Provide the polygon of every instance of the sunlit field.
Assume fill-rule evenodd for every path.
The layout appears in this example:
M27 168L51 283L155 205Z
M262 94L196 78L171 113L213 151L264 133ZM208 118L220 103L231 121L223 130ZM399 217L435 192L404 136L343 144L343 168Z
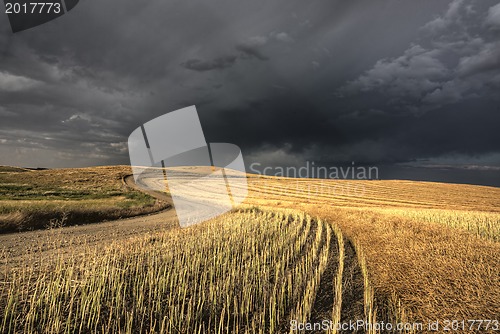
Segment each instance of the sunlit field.
M251 190L248 202L267 207L293 207L322 218L340 228L346 238L357 246L358 256L362 256L367 266L369 280L374 289L376 314L379 320L398 322L423 322L454 320L497 319L500 314L500 255L500 189L491 187L406 181L369 181L281 179L256 177L250 179Z
M297 333L299 324L328 322L331 326L314 332L339 332L335 324L361 320L370 323L388 322L402 325L396 332L416 333L428 332L427 323L438 321L442 324L449 320L475 320L500 320L500 189L491 187L406 181L373 181L288 179L248 175L248 197L240 207L208 222L182 229L176 225L174 209L163 212L164 225L145 226L155 215L114 223L108 239L92 241L94 229L110 229L108 223L95 224L92 231L80 226L77 234L68 234L66 227L37 232L36 243L39 247L28 247L36 242L28 234L24 245L6 241L24 234L4 234L0 260L0 332L53 333L123 332L128 333ZM130 179L122 182L129 171L126 167L116 167L119 183L113 181L98 192L117 191L121 194L107 196L102 203L115 207L127 200L123 193L139 191L130 187ZM43 205L52 205L57 211L65 200L40 196L42 185L35 184L31 191ZM79 181L79 190L88 192L82 203L92 203L92 189L100 183L99 179L86 177L89 181ZM24 172L4 172L9 184L26 185L35 180L15 179ZM22 196L22 192L2 195L1 208ZM76 179L82 180L82 173L66 174L60 182L74 185ZM122 226L144 226L141 230L124 236L119 233ZM358 333L384 332L363 326ZM493 331L494 322L482 327L483 332ZM477 328L466 327L458 332L477 332ZM100 210L99 199L91 209Z
M0 233L31 230L43 228L95 222L139 215L160 210L166 206L146 194L127 188L122 180L124 176L130 174L130 167L106 167L31 171L27 169L0 166Z
M173 333L180 329L188 333L228 332L233 333L277 333L287 329L290 318L305 321L313 313L317 293L329 295L326 315L340 320L343 267L337 265L338 261L344 261L342 236L336 239L334 230L330 225L306 215L283 211L261 211L257 209L248 209L230 213L206 224L183 230L177 229L152 236L137 236L124 243L111 243L103 253L89 248L82 254L57 257L46 263L31 258L32 265L26 268L16 268L3 272L1 291L3 306L1 332L119 332L150 332ZM338 271L329 273L331 281L338 280L335 291L320 291L320 282L328 264Z

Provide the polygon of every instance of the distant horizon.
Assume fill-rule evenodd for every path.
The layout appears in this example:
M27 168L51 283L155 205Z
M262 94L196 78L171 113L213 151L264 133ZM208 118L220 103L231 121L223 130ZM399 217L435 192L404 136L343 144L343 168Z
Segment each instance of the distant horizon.
M314 6L299 0L278 0L272 3L208 2L197 0L187 3L153 2L140 11L141 5L131 0L112 0L97 4L83 3L63 17L18 33L12 33L8 20L0 21L0 152L0 162L45 167L129 164L128 138L135 129L165 114L195 105L206 143L230 143L239 147L247 164L258 162L266 166L296 166L307 161L318 161L328 165L354 162L383 167L380 177L500 185L497 176L488 171L464 171L462 166L488 166L500 169L500 112L500 72L499 59L500 5L497 0L471 0L391 1L389 6L376 1L318 1ZM440 171L445 165L457 169Z
M496 170L473 170L461 168L418 167L404 166L380 166L380 172L379 179L365 179L375 181L379 180L386 181L405 181L426 182L482 186L486 186L500 188L500 173ZM100 167L130 166L130 164L101 164L73 167L13 166L15 165L0 164L0 167L6 167L21 168L33 170L78 169ZM331 179L329 180L344 180L357 181L359 180L347 178ZM329 179L327 178L317 178L297 177L301 179ZM251 173L248 169L246 174L260 175L256 173ZM276 175L264 175L267 176L274 176ZM423 171L427 172L425 176ZM278 177L287 177L285 176L276 176Z

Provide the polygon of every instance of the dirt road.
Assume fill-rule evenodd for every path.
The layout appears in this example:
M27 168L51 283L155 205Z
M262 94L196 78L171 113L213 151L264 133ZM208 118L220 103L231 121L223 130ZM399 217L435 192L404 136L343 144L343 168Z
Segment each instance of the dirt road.
M17 267L30 265L29 259L42 259L56 253L79 253L79 248L98 247L106 247L109 243L127 239L134 236L139 236L174 228L179 228L174 210L170 208L157 213L137 217L122 219L94 224L71 226L48 230L40 230L0 235L0 268L4 265ZM170 197L163 193L145 190L137 186L131 176L127 176L123 179L127 186L143 191L160 200L170 203Z

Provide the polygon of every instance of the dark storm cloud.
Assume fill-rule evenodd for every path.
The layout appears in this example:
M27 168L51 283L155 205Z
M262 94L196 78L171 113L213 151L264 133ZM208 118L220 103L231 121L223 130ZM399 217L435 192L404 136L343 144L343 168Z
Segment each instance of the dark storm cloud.
M267 44L268 39L267 37L257 36L245 42L236 45L234 49L240 53L238 54L221 56L210 60L190 59L183 63L181 65L190 70L202 72L213 70L221 70L233 66L238 59L243 60L251 58L255 58L261 60L269 60L259 49L263 45ZM286 33L275 34L275 39L287 42L291 40Z
M191 70L203 72L204 71L208 71L216 69L223 69L229 67L233 65L237 58L236 56L223 56L225 57L220 57L209 61L205 61L197 59L190 59L184 63L182 65L186 68Z
M266 60L269 58L262 54L262 53L255 45L247 44L240 44L236 46L237 50L250 57L254 57L261 60Z
M139 125L167 112L193 104L197 105L208 142L232 142L240 145L248 162L297 163L306 159L331 163L357 161L375 164L423 161L446 161L500 164L497 132L493 127L500 119L498 91L500 80L499 8L495 1L443 0L418 2L407 0L382 0L366 1L322 0L311 3L295 0L234 2L227 0L186 2L178 0L144 3L112 0L100 3L82 2L68 14L43 26L14 35L9 32L8 22L0 21L0 164L67 166L101 163L127 163L126 137Z
M495 24L496 5L488 9L484 2L476 5L475 1L455 0L450 3L447 12L422 26L420 39L414 42L401 56L379 60L372 68L340 89L341 94L357 94L374 91L392 100L398 106L415 113L424 112L444 105L456 103L469 98L495 96L500 88L500 45L498 33L492 33L489 28Z

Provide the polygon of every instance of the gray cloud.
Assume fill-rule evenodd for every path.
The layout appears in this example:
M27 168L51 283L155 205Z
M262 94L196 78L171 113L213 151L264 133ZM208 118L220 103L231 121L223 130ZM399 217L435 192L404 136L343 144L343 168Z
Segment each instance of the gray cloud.
M283 32L279 33L271 32L270 37L264 36L254 36L243 42L237 44L233 47L239 54L233 54L217 57L210 60L190 59L180 65L184 66L187 69L200 72L225 69L233 66L238 59L243 60L251 59L268 60L269 58L263 54L261 49L271 40L288 43L293 42L293 39L287 34Z
M488 14L485 21L486 25L487 25L494 28L500 28L500 4L497 4L497 5L490 7L488 11Z
M423 91L431 91L440 86L440 82L449 75L449 71L439 58L442 54L442 50L427 50L419 45L412 45L402 56L392 59L383 59L377 62L374 67L358 78L341 89L342 93L370 92L374 90L387 92L394 96L405 96L413 98L417 98L421 96Z
M490 34L481 22L486 12L476 7L474 1L454 0L450 4L446 12L422 26L420 40L411 46L399 57L381 59L369 70L340 89L339 94L357 94L361 92L377 91L393 101L404 110L420 113L448 104L455 103L463 99L496 94L496 90L500 88L498 79L500 75L500 44L497 40L497 36ZM491 24L497 6L488 8L485 23Z
M462 76L467 76L491 71L495 75L500 74L500 42L493 42L489 43L483 43L476 53L460 58L457 70L458 74Z
M7 72L0 72L0 90L8 92L13 92L20 91L32 88L40 83L36 80L22 76L14 75Z
M257 45L249 43L244 43L237 45L235 48L243 54L249 57L253 57L258 59L261 60L268 60L268 57L263 54L259 49L259 45Z
M172 0L142 4L129 0L110 0L97 5L84 1L67 15L46 25L13 36L4 20L0 22L0 164L68 166L127 162L126 137L141 124L167 112L193 104L197 105L207 139L211 142L234 142L242 147L248 163L260 159L267 162L299 163L305 159L335 163L355 160L379 164L437 159L455 153L463 160L497 153L498 131L492 127L499 122L497 91L499 87L497 9L495 1L441 0L422 2L406 0L320 0L312 4L297 0L239 2L219 0L213 2Z
M233 56L229 55L231 56L226 56L217 58L209 61L205 61L197 59L190 59L184 63L182 65L186 68L191 70L203 72L204 71L208 71L216 69L222 69L230 67L234 64L237 59L237 56Z

